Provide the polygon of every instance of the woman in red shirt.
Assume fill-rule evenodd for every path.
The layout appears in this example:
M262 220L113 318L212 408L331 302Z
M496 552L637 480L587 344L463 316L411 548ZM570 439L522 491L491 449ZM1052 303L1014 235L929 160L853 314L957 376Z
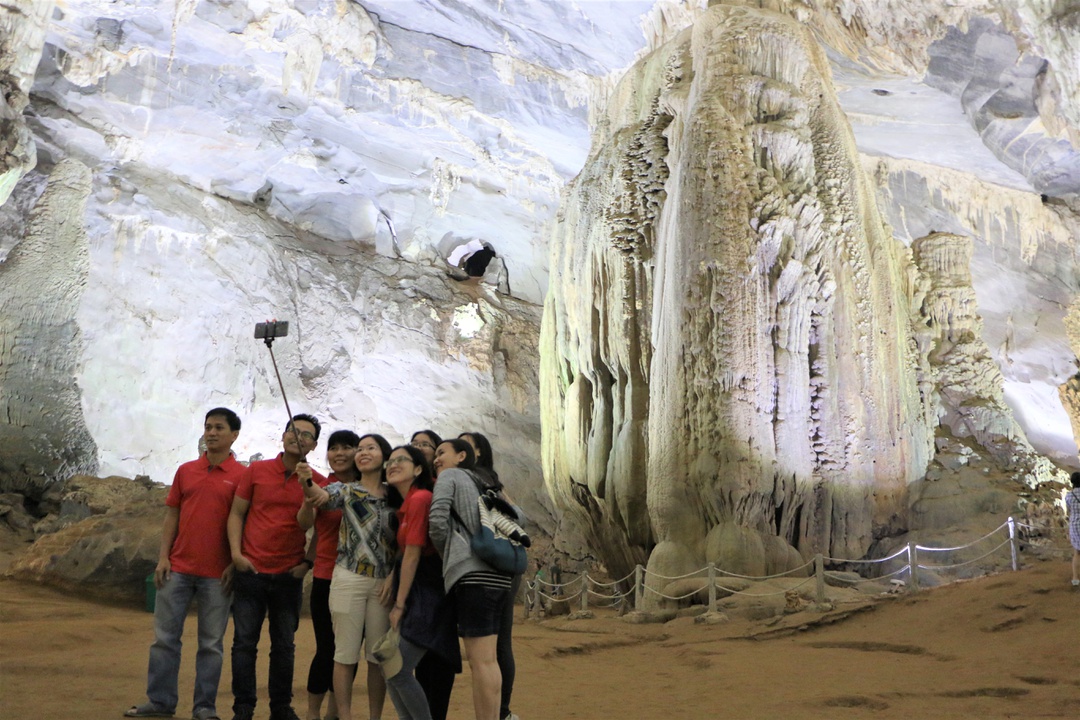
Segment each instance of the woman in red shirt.
M460 653L453 622L446 619L446 614L453 611L446 605L442 578L441 561L428 535L428 520L433 483L429 467L421 450L412 446L400 446L392 451L386 465L387 483L404 499L396 514L398 522L397 534L398 560L395 570L394 604L390 614L390 625L399 631L402 668L397 674L387 679L388 692L401 720L430 720L431 712L424 692L414 673L417 664L428 651L441 655L450 663L460 663Z

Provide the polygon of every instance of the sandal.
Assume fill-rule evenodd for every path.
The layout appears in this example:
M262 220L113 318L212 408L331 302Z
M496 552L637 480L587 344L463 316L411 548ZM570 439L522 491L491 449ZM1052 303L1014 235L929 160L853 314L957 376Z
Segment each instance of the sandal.
M146 717L161 717L170 718L174 716L174 712L170 711L165 711L150 703L146 703L142 705L133 706L123 714L127 717L141 718Z

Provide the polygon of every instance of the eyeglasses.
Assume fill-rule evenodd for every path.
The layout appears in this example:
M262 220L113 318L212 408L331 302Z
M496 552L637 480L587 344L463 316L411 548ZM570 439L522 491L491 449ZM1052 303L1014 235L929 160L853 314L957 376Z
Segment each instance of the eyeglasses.
M388 469L394 465L406 463L412 464L413 460L409 457L401 456L402 457L392 458L383 464L384 469Z
M411 446L418 448L422 448L435 449L435 445L429 442L423 441L410 442Z
M306 441L311 442L315 440L315 436L311 433L306 431L300 431L297 433L294 428L290 428L289 434L297 434L299 438Z

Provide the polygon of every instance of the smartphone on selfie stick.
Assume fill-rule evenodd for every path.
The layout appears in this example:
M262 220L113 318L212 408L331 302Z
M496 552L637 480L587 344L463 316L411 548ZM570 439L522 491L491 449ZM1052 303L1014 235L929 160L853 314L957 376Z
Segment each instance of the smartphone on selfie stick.
M291 412L273 352L272 345L274 339L280 337L287 337L289 322L273 320L256 324L254 338L263 340L268 348L278 382L289 418L288 425L294 433L298 448L302 447L300 436L292 421L293 416ZM306 456L301 455L301 460L306 462ZM311 485L312 481L308 478L307 485Z

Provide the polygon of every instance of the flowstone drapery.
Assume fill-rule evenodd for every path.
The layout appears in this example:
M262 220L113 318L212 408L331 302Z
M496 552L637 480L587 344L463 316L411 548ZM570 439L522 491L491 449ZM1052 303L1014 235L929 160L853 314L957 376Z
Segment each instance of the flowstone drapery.
M622 573L647 556L649 570L668 575L690 572L711 561L736 572L769 573L793 567L813 552L860 558L879 534L891 532L906 514L906 486L923 472L932 453L934 414L917 380L922 361L911 334L910 284L917 275L908 251L885 228L830 82L828 64L808 30L788 18L755 9L719 6L629 71L600 121L590 161L569 188L552 241L551 285L542 334L543 461L549 490L568 522L584 530L612 571Z

